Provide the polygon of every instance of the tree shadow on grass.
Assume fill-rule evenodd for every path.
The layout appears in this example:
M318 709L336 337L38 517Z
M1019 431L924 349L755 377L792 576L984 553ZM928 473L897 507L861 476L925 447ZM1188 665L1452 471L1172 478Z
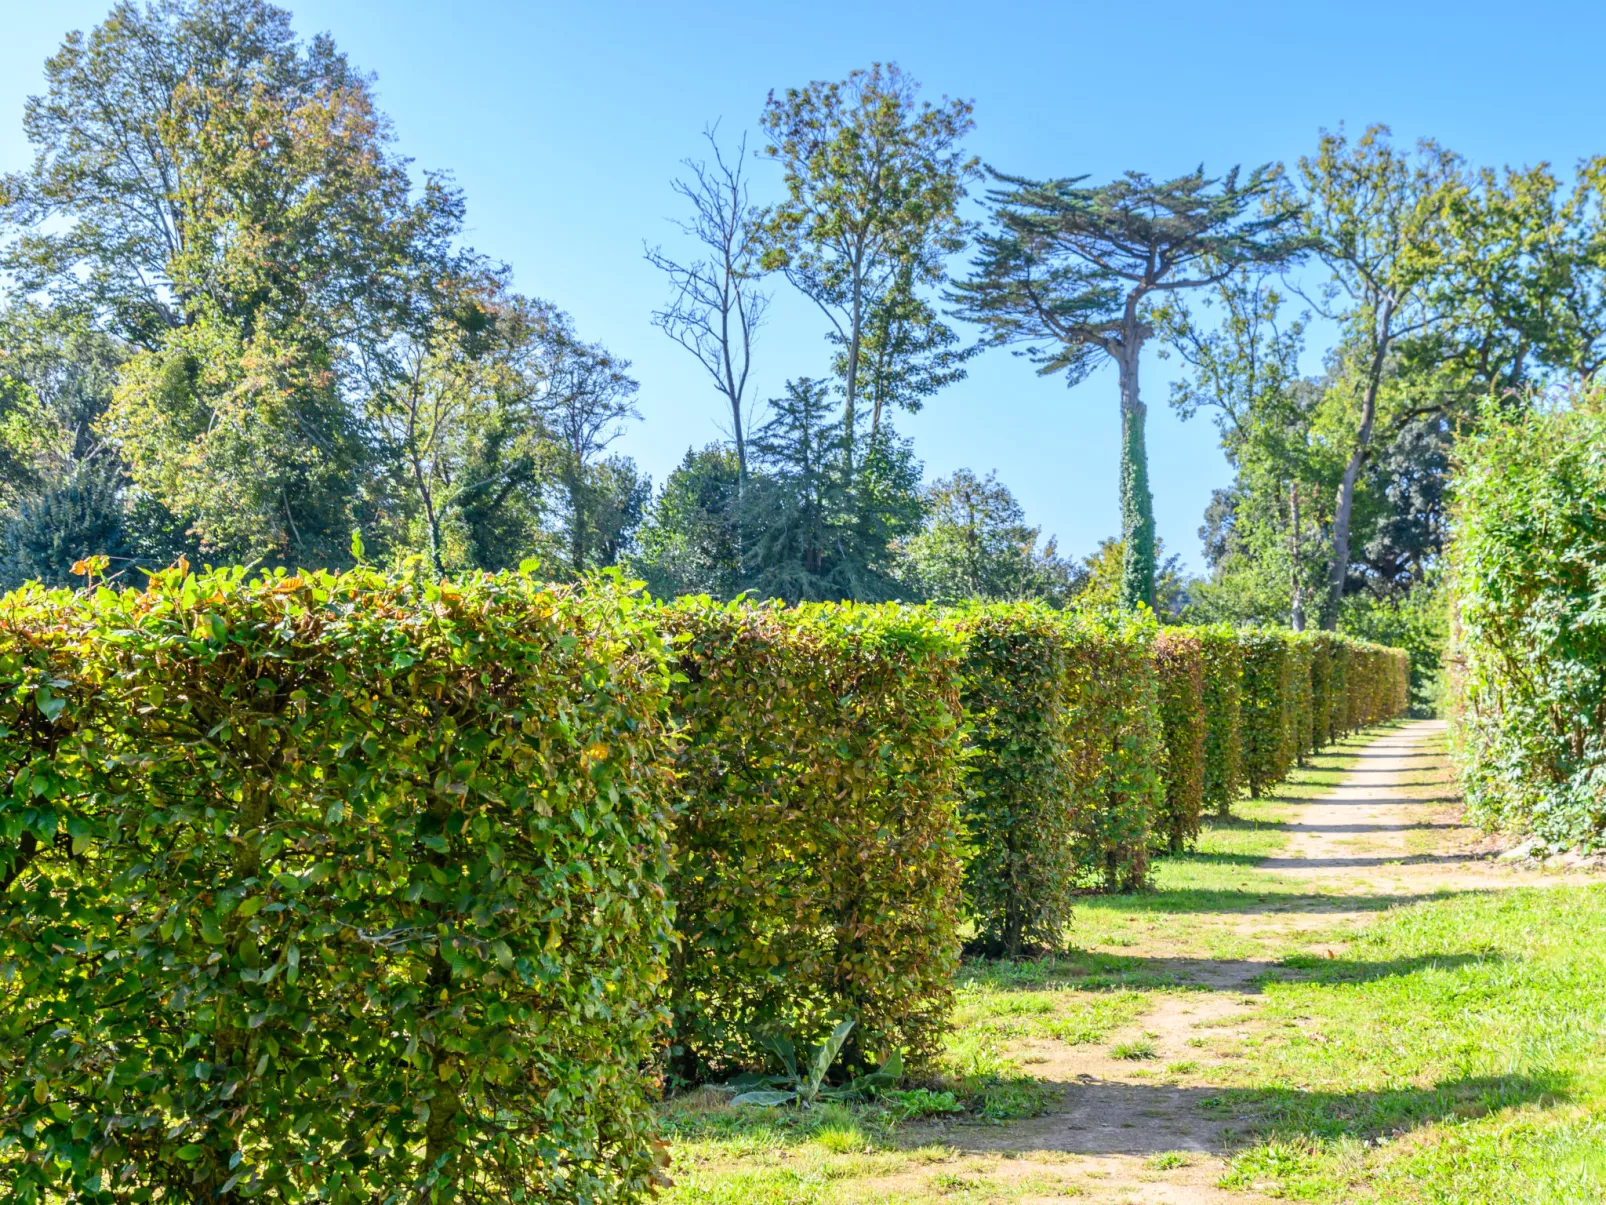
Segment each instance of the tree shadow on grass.
M1530 1074L1462 1077L1427 1086L1341 1092L1272 1088L1221 1088L1122 1083L1088 1078L1052 1085L1061 1091L1061 1107L1043 1116L1003 1126L983 1128L961 1122L910 1127L899 1136L899 1146L943 1142L969 1154L1003 1150L1144 1156L1183 1149L1227 1156L1246 1147L1271 1140L1304 1144L1342 1139L1371 1140L1403 1133L1441 1121L1479 1117L1520 1104L1564 1104L1571 1095L1571 1077L1561 1072L1542 1071Z
M1490 894L1480 890L1448 890L1370 894L1341 894L1292 890L1274 883L1248 883L1236 888L1180 888L1116 895L1091 894L1083 898L1082 907L1094 912L1103 907L1131 914L1183 914L1222 913L1240 915L1272 914L1290 912L1379 912L1402 906L1469 895ZM1250 868L1265 864L1264 857L1238 862L1223 859L1222 865ZM1310 860L1321 866L1322 860Z
M1102 990L1156 990L1177 989L1260 994L1267 983L1311 982L1325 984L1353 984L1502 961L1502 955L1488 951L1432 954L1392 959L1367 960L1302 954L1277 961L1266 959L1224 959L1119 955L1090 951L1071 951L1061 955L1011 961L978 961L964 963L958 981L1001 991Z

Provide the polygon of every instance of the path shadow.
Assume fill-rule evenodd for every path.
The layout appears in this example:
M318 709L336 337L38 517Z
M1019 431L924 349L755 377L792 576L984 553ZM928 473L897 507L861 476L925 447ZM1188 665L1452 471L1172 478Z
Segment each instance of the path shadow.
M1192 989L1258 995L1268 982L1302 982L1354 984L1504 960L1497 952L1440 953L1393 959L1371 960L1301 954L1283 960L1129 956L1075 950L1064 955L1031 960L966 964L959 977L999 991Z
M1292 823L1282 826L1284 831L1308 833L1370 833L1439 830L1458 830L1471 827L1457 822L1415 822L1411 823L1362 823L1340 824Z
M924 1123L904 1130L898 1145L917 1146L940 1141L965 1153L1051 1151L1075 1154L1120 1154L1143 1156L1175 1150L1227 1155L1252 1144L1273 1141L1300 1143L1346 1138L1364 1141L1404 1133L1447 1118L1475 1118L1523 1104L1563 1104L1572 1096L1571 1078L1563 1072L1449 1078L1432 1086L1346 1092L1270 1088L1248 1089L1126 1084L1089 1078L1054 1084L1061 1094L1061 1108L1044 1116L1000 1128L953 1122Z
M1416 892L1371 893L1347 895L1330 892L1278 890L1273 884L1222 889L1189 888L1117 895L1091 894L1080 900L1081 906L1093 909L1103 901L1125 913L1180 914L1213 913L1244 915L1292 912L1370 912L1470 894L1487 894L1483 889L1427 890ZM1231 862L1233 856L1221 855L1223 863L1248 869L1266 864L1264 857ZM1322 859L1285 859L1296 865L1321 865Z
M1259 867L1268 870L1285 870L1300 869L1315 870L1377 868L1391 865L1410 866L1449 866L1492 861L1491 855L1480 853L1457 853L1453 854L1428 854L1364 857L1268 857L1259 862Z
M1427 760L1441 762L1446 762L1447 758L1444 752L1440 751L1413 749L1405 746L1402 752L1380 752L1369 750L1360 750L1345 754L1345 756L1363 759L1417 760Z

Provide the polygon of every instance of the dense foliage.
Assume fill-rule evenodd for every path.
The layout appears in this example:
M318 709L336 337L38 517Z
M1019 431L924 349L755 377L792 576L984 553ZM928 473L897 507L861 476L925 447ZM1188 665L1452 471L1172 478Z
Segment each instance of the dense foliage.
M1205 702L1205 641L1187 629L1162 629L1155 643L1159 706L1165 749L1165 801L1156 829L1170 851L1177 854L1198 837L1203 803L1207 717Z
M1147 882L1150 837L1164 799L1165 756L1158 702L1159 679L1152 648L1157 628L1152 616L1111 611L1074 611L1067 616L1072 705L1068 715L1079 787L1074 803L1073 822L1081 882L1110 889L1134 889Z
M650 611L614 586L550 591L517 574L442 583L376 574L190 573L160 572L144 592L25 590L0 600L0 765L0 883L5 887L0 969L0 1200L215 1200L238 1192L274 1202L485 1199L600 1202L638 1198L655 1169L644 1076L664 1019L659 996L671 933L667 892L670 779L667 659Z
M951 1007L952 975L958 957L960 685L957 647L928 614L895 606L807 606L791 609L688 598L661 609L661 621L680 658L673 705L684 739L676 759L683 801L676 823L673 894L679 939L669 991L675 1024L673 1070L686 1079L760 1060L765 1036L816 1043L843 1019L857 1022L844 1057L848 1066L879 1062L898 1050L908 1066L924 1066L938 1050Z
M1218 815L1226 815L1242 790L1242 698L1243 650L1237 632L1223 624L1191 629L1201 645L1202 663L1202 701L1205 717L1202 805Z
M1469 804L1487 823L1534 833L1548 843L1599 847L1606 832L1606 404L1594 389L1566 404L1517 417L1492 408L1461 447L1455 489L1451 587L1456 627L1453 646L1457 745Z
M1241 696L1242 774L1251 795L1257 798L1287 775L1295 756L1293 728L1296 707L1294 667L1290 640L1278 632L1267 630L1246 634L1242 641L1242 692Z
M1059 948L1067 935L1077 878L1077 860L1072 831L1078 769L1068 724L1072 683L1063 617L1037 604L995 604L958 611L944 622L961 642L962 697L970 744L961 811L970 848L965 860L965 908L976 929L972 944L981 954L1015 957L1028 947Z

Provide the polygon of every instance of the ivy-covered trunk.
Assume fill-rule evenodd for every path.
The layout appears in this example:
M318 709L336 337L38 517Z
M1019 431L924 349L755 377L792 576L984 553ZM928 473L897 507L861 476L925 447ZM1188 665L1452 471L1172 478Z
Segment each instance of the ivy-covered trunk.
M1137 357L1141 343L1132 339L1129 353L1120 359L1122 442L1120 492L1121 496L1123 555L1121 602L1124 609L1135 610L1140 603L1155 607L1155 523L1147 470L1145 435L1146 408L1139 398Z

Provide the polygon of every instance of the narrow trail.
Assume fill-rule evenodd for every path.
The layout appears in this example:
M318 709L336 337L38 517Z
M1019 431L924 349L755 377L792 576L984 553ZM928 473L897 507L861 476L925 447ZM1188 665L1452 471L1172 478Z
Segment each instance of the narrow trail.
M1166 952L1148 960L1177 986L1153 992L1148 1012L1096 1045L1073 1046L1047 1039L1018 1041L1009 1051L1036 1075L1061 1088L1063 1105L1046 1116L994 1129L951 1132L942 1138L966 1153L1002 1156L990 1179L1017 1179L1024 1185L1051 1168L1090 1177L1099 1201L1185 1205L1263 1200L1252 1192L1215 1187L1251 1122L1201 1107L1221 1089L1213 1085L1236 1057L1235 1044L1253 1035L1264 981L1299 976L1279 963L1292 949L1342 958L1345 932L1392 907L1430 899L1439 893L1582 881L1580 876L1516 867L1496 858L1501 845L1465 823L1443 754L1443 722L1417 721L1391 728L1357 751L1342 784L1299 808L1282 828L1288 838L1282 850L1243 870L1244 903L1231 923L1266 946L1264 956L1235 959L1208 957L1155 925L1155 945ZM1153 1056L1140 1062L1112 1057L1115 1044L1148 1042ZM1178 1166L1158 1175L1156 1156Z

